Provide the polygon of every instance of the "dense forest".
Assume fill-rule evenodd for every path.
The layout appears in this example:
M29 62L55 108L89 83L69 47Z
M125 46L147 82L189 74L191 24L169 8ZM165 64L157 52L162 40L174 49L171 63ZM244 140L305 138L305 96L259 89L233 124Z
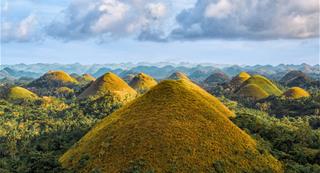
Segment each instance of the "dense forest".
M35 80L18 80L13 83L2 81L0 93L0 172L26 173L31 172L71 172L60 165L59 158L80 139L98 122L123 106L127 101L119 97L113 97L113 92L99 92L99 97L87 97L83 99L76 98L84 91L91 92L90 87L94 83L94 79L70 78L66 83L56 82L52 79L60 78L60 74L55 76L45 75ZM288 91L291 87L284 82L273 80L269 87L265 87L265 79L259 76L235 76L230 80L222 75L216 75L196 83L223 102L226 106L237 115L230 120L257 141L259 153L270 153L284 165L285 172L292 173L320 173L320 88L315 81L307 86L301 86L309 95L291 97L276 92ZM33 96L18 89L18 97L11 88L16 85L27 88L37 95ZM137 87L141 95L154 86L155 82L152 78L152 87L145 83L142 88ZM138 165L126 172L145 172ZM133 78L135 86L139 79ZM256 89L260 84L264 87ZM27 97L20 97L23 93ZM217 78L217 82L211 81ZM215 172L225 172L221 170ZM147 76L139 74L138 76Z

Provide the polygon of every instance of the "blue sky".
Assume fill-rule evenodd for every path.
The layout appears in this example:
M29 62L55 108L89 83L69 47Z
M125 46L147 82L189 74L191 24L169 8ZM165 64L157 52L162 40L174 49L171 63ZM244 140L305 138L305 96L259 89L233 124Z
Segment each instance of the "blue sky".
M29 63L73 63L78 62L83 64L129 62L161 62L165 61L172 62L188 62L201 63L206 62L224 64L298 64L302 63L319 64L319 12L320 6L317 0L230 0L180 0L176 1L160 0L63 0L59 1L49 0L44 1L38 0L1 0L1 64Z

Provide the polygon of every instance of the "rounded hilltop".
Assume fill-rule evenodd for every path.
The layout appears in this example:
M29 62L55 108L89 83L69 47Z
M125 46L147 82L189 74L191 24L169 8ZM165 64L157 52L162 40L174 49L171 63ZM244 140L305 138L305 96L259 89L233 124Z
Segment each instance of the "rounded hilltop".
M289 89L283 94L286 97L294 99L297 99L305 97L310 97L309 91L308 93L306 90L305 90L299 87L293 87Z
M222 83L229 81L229 77L225 74L221 72L216 72L218 73L214 73L207 77L203 82L206 84Z
M220 101L196 85L186 80L165 80L140 97L136 99L102 120L94 127L79 141L62 156L59 160L64 168L75 170L79 172L90 172L96 170L103 172L131 172L134 170L140 172L171 172L172 170L183 173L188 172L218 172L222 170L226 172L255 172L260 171L279 172L283 172L281 163L267 153L262 153L258 151L256 142L247 134L231 122L228 118L228 113L232 113Z
M245 86L240 88L240 90L236 93L240 96L249 97L256 99L261 99L265 98L269 96L270 95L257 85L255 84L247 84L249 85L245 85Z
M39 98L36 94L32 92L27 89L26 89L22 87L16 86L11 88L10 87L8 94L7 93L7 98L10 100L34 100Z
M186 80L190 80L187 75L181 72L175 72L171 74L167 79L176 80L182 80L180 79Z
M155 79L148 75L143 73L140 73L133 77L134 78L130 81L129 85L138 92L141 93L143 93L149 90L156 85L157 85L157 81Z
M127 99L127 101L132 99L137 95L136 91L132 88L124 81L119 77L111 72L108 72L103 75L97 79L86 89L77 97L81 99L91 97L99 97L108 94L112 95L114 97L119 99L123 101Z
M81 79L81 80L85 81L89 81L89 82L97 80L96 79L96 78L89 74L84 74L80 77Z

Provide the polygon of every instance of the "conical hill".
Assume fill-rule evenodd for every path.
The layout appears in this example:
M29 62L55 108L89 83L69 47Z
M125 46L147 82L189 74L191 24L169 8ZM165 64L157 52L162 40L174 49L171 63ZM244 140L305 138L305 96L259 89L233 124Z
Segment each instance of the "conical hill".
M136 91L132 88L118 76L110 72L108 72L96 80L87 88L82 92L79 96L80 99L90 97L99 97L108 94L110 94L115 97L121 100L130 100L136 96L137 95Z
M239 87L242 83L251 77L250 74L249 74L246 72L240 72L237 76L233 77L231 81L230 82L231 85L235 87L233 88L235 88Z
M265 98L269 96L269 94L257 85L255 84L249 84L242 87L241 87L239 91L238 90L236 94L240 95L238 96L250 97L254 99L258 99L257 100Z
M156 85L157 85L157 81L150 76L143 73L139 73L130 81L129 85L134 89L140 93L143 93L147 91Z
M273 157L267 153L260 153L257 149L257 144L251 137L231 122L227 117L225 112L229 112L216 105L222 104L218 100L201 89L192 83L184 80L172 81L174 80L165 80L140 97L129 103L101 121L59 159L63 167L81 172L91 172L95 171L104 172L178 172L182 173L193 172L218 172L222 170L225 172L283 172L281 164Z
M243 85L244 86L251 84L255 84L256 85L265 91L269 95L275 95L277 96L282 94L282 91L274 84L268 79L267 78L260 75L254 75L244 82Z

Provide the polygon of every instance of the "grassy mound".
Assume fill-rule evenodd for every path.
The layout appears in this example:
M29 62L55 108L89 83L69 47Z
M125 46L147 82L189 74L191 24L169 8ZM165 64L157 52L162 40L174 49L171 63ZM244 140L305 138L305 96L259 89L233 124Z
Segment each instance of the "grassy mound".
M239 89L241 90L237 91L237 94L241 96L250 97L258 100L261 99L265 98L269 96L270 95L258 86L255 84L249 84Z
M184 79L185 80L190 80L187 75L181 72L174 72L174 73L170 75L167 79L176 80Z
M309 97L310 95L307 91L299 87L293 87L289 89L283 94L283 95L289 98L296 99L298 99L304 97Z
M17 87L13 87L9 90L8 97L9 100L34 100L39 98L36 94L24 88L16 86Z
M238 87L245 81L251 77L250 74L249 74L246 72L240 72L237 76L233 77L231 81L230 80L230 84L236 88Z
M168 80L162 82L143 95L102 120L77 143L62 156L59 160L64 167L82 172L179 172L260 172L283 172L281 164L273 157L270 154L259 152L255 141L247 134L231 122L227 117L226 112L230 112L224 105L213 96L209 94L194 84L185 80Z
M275 85L269 80L266 78L260 75L254 75L245 81L242 86L243 87L250 84L254 84L263 90L269 95L274 95L278 96L282 94L282 91Z
M80 99L90 97L99 97L108 94L110 94L116 97L121 100L129 100L133 98L137 95L136 91L132 88L118 76L110 72L108 72L96 80L86 89L82 92L79 96Z
M64 83L77 83L77 80L74 78L70 76L70 75L63 71L50 71L43 76L43 77L47 79L47 80L60 81Z
M157 81L150 76L143 73L139 73L130 81L129 85L134 89L140 93L143 93L149 90L156 85L157 85Z

